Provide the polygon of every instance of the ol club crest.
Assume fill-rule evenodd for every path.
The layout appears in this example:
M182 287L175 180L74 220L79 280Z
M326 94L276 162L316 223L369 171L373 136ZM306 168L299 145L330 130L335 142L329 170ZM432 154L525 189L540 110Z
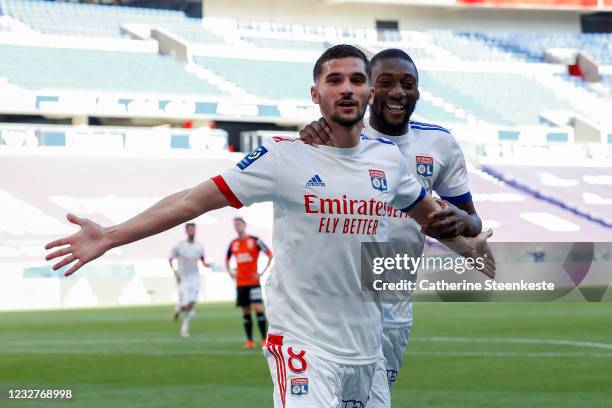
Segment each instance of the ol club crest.
M431 177L433 174L433 157L429 156L416 156L416 166L417 174L421 176L427 177Z
M308 393L308 378L292 378L291 381L291 387L290 385L291 394L296 396L300 396L304 395Z
M388 188L387 183L386 177L384 171L380 170L369 170L371 181L373 188L378 190L381 191L387 191Z

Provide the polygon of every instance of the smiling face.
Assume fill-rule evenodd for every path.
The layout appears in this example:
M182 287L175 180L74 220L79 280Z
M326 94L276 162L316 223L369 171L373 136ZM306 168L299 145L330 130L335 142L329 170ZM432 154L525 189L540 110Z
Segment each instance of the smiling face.
M418 84L418 76L416 68L413 63L401 58L388 58L379 61L371 68L375 91L374 98L371 108L371 121L373 126L383 133L390 135L399 135L408 132L408 123L413 112L419 97Z
M370 86L366 66L363 60L353 57L345 58L331 59L323 64L320 74L311 90L313 102L319 104L321 113L326 120L330 120L342 126L350 127L361 121L365 114L368 103L374 91Z

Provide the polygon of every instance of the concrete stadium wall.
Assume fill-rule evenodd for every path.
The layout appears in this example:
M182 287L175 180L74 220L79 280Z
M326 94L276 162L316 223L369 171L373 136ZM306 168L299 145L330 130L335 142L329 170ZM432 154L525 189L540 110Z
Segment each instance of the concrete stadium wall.
M297 1L273 0L236 0L229 2L221 0L203 0L203 17L227 18L250 21L264 21L310 25L363 28L375 28L375 20L399 20L400 30L447 29L477 31L539 31L580 32L580 11L506 10L477 9L397 5L369 4L354 4L350 3L330 4L320 0L301 0Z

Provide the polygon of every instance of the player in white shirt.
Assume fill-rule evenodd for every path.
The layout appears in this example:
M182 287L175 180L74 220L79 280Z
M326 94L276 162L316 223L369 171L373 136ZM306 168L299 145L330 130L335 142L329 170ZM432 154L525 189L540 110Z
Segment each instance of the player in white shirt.
M369 83L369 64L364 54L353 46L341 45L330 48L319 59L314 68L315 85L311 89L312 98L332 127L334 148L314 148L299 141L279 138L257 148L228 171L191 189L169 196L142 213L118 226L104 228L88 220L69 215L70 221L81 226L81 230L73 235L47 244L47 249L68 245L48 255L47 259L64 257L52 267L56 269L77 261L65 274L69 275L111 248L153 235L212 210L230 205L237 207L263 201L272 201L274 206L274 247L277 253L275 269L266 284L269 334L265 352L274 382L274 407L364 407L379 354L382 325L380 303L362 300L359 258L361 242L385 241L387 233L385 212L392 206L405 209L414 218L424 223L429 215L440 208L407 170L405 162L396 146L385 140L363 140L360 134L367 105L374 93ZM463 255L480 256L478 240L455 237L451 241Z
M189 337L189 330L191 321L195 315L195 306L199 298L200 284L200 275L198 269L198 261L200 261L204 267L208 266L204 257L204 249L201 243L195 240L196 231L196 227L195 223L187 223L185 226L187 239L180 242L172 248L169 258L169 263L175 275L177 281L179 294L179 301L175 309L174 316L174 321L178 320L181 312L185 313L181 327L180 334L183 337ZM175 267L175 260L177 264Z
M472 237L481 233L481 221L476 212L471 197L463 154L458 144L448 130L436 125L409 121L419 97L418 84L418 72L412 59L403 50L389 49L380 52L371 59L373 85L375 89L375 96L370 108L370 116L365 125L364 133L371 138L386 137L397 145L408 163L409 169L429 192L434 191L449 204L446 208L433 214L423 230L429 235L440 239L460 234ZM379 365L373 384L367 408L390 407L390 388L397 378L403 362L413 321L411 293L404 302L392 303L383 303L383 338L384 364ZM411 218L400 217L391 219L389 225L389 241L402 243L409 256L418 257L423 253L425 238L421 226ZM310 124L300 132L303 140L315 144L329 144L330 136L327 132L329 128L324 120Z

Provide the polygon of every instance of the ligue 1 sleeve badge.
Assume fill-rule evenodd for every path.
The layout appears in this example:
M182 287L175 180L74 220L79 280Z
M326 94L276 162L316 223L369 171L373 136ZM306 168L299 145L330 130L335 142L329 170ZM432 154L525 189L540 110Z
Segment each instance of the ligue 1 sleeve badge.
M263 146L259 146L252 151L248 154L239 162L235 165L241 170L245 170L248 167L254 162L269 151Z
M386 191L388 190L386 177L384 171L380 170L371 170L370 168L369 172L373 188L378 190L381 191Z
M306 395L308 392L308 378L300 377L302 378L291 378L291 384L290 391L291 389L291 394L295 396L299 396Z

